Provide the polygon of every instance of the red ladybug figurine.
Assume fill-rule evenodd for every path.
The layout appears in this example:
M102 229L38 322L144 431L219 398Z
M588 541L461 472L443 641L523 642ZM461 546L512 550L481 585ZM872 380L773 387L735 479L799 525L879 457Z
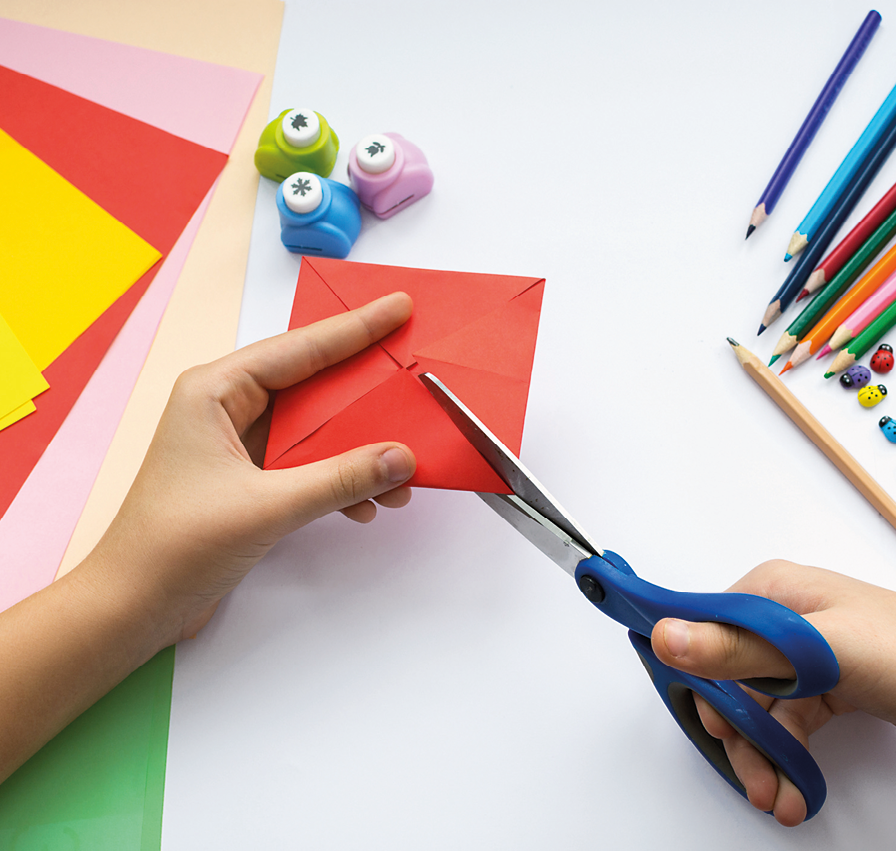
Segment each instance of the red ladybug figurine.
M870 360L870 366L873 371L880 373L886 373L893 369L894 363L894 356L892 346L885 344L881 344Z

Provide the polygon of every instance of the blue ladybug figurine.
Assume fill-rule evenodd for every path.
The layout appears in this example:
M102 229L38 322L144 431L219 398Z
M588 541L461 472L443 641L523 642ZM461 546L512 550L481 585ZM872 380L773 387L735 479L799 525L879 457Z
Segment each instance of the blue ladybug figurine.
M860 389L866 386L871 378L871 371L863 365L856 364L846 370L839 380L841 385L846 388L851 389Z
M896 443L896 422L890 416L883 416L879 422L879 426L887 440L892 443Z
M276 199L281 225L281 240L287 249L295 253L343 259L348 255L360 232L361 226L360 204L356 194L347 186L309 172L297 172L285 180L278 189Z

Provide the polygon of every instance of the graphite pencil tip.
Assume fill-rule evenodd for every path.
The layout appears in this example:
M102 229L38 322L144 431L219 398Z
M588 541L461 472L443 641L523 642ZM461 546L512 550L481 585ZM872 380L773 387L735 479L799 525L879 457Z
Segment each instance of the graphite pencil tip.
M736 347L740 345L739 343L732 338L730 337L726 337L727 341L731 346Z
M751 223L748 227L745 239L749 238L750 235L756 230L756 226L755 225Z

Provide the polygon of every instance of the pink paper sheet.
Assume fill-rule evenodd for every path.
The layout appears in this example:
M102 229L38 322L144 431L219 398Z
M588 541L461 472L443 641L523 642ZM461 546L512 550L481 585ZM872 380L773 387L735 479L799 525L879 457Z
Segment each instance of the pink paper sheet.
M63 425L0 522L0 551L9 564L15 564L17 581L0 589L0 611L50 583L55 575L130 396L211 197L211 192L188 226ZM258 74L17 22L0 19L0 63L200 144L229 154L262 77Z
M0 64L61 88L198 144L226 153L230 152L263 75L237 69L0 18Z

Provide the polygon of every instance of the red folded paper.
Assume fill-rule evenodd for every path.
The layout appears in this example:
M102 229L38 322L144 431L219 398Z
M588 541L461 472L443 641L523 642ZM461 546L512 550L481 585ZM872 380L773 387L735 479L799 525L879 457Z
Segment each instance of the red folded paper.
M376 298L398 290L408 293L414 301L414 311L407 323L367 350L277 394L264 467L285 468L320 460L364 444L394 440L408 444L417 456L417 471L410 483L415 486L506 493L509 489L465 439L416 376L423 371L435 374L513 451L519 454L545 279L403 268L303 257L289 327L295 328L353 309Z
M43 82L0 66L0 127L76 187L166 256L226 164L227 155L198 145ZM38 398L38 411L0 432L0 512L2 516L56 432L159 268L158 263L119 299L44 372L51 387ZM52 222L52 199L47 199L48 220Z

